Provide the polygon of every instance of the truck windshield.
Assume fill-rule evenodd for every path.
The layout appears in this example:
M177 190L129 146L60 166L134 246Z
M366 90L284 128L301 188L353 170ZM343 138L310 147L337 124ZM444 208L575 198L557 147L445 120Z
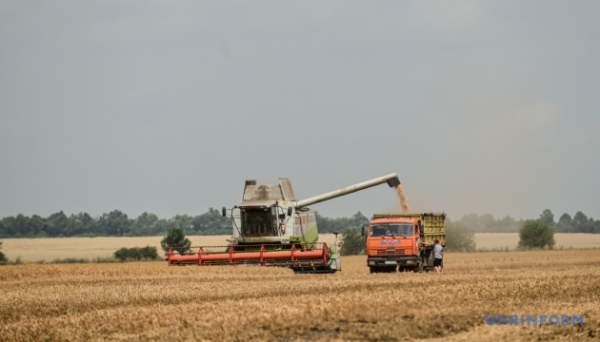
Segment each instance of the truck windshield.
M275 206L267 210L261 209L243 209L241 212L241 224L242 234L245 236L276 236L277 232L275 228L277 227L275 211Z
M413 236L413 224L379 224L371 226L370 236Z

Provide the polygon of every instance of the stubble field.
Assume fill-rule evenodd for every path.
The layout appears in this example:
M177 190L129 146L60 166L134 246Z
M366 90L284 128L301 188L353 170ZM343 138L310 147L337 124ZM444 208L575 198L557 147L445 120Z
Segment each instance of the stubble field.
M284 268L167 266L165 262L148 262L116 264L27 264L0 267L0 322L0 341L96 341L103 340L146 341L150 340L171 341L205 340L210 341L352 341L388 341L411 340L452 341L492 340L499 341L568 340L597 340L600 336L600 250L556 250L533 252L447 253L444 274L422 273L369 274L364 255L343 258L343 271L329 275L298 275ZM534 326L488 326L483 319L485 315L584 315L584 325Z

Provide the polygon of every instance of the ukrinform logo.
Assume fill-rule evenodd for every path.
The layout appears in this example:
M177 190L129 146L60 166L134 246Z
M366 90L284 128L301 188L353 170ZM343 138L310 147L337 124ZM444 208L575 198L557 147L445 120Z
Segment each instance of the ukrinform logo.
M554 314L552 315L484 315L484 320L487 325L510 325L533 326L549 324L553 326L564 325L584 325L584 315L558 315Z

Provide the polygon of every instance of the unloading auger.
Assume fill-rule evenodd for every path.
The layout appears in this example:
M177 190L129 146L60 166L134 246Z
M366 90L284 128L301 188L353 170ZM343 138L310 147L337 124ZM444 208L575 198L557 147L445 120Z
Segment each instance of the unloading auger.
M337 246L337 232L335 232L336 240L332 249L323 242L318 242L318 231L315 213L308 208L308 206L385 183L394 188L400 184L397 174L390 174L302 200L297 200L289 178L280 178L278 184L257 184L255 180L245 180L241 203L230 209L223 207L222 213L225 217L229 211L232 222L233 233L228 246L214 246L192 247L189 252L178 253L176 248L169 249L168 258L169 265L196 264L201 266L218 265L231 265L282 266L291 268L298 273L333 273L341 270L341 261Z

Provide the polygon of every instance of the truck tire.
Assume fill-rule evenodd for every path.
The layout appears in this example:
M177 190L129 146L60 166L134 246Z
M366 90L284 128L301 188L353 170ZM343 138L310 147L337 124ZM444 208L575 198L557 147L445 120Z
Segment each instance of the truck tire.
M369 272L371 273L375 273L377 272L377 268L375 267L369 267Z

